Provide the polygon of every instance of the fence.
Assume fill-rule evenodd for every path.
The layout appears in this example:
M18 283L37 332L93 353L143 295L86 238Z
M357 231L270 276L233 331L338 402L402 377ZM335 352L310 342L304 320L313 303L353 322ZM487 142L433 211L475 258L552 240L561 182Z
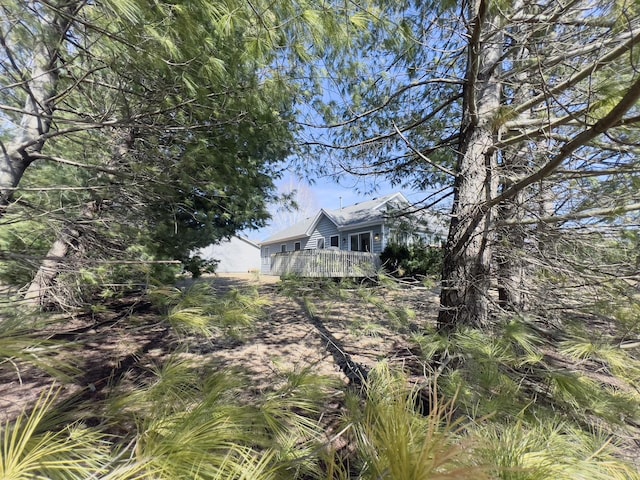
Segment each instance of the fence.
M332 250L300 250L300 251L277 253L271 256L271 274L280 276L290 274L305 277L371 277L375 275L380 263L379 256L368 252L363 252Z

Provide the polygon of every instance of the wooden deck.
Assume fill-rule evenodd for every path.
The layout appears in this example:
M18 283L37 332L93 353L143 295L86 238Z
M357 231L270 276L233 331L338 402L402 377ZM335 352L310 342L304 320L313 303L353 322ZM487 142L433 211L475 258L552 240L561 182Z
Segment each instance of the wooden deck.
M278 253L271 256L271 275L297 275L303 277L329 277L333 278L352 277L374 277L380 265L379 256L373 253L333 250L303 250L294 252Z

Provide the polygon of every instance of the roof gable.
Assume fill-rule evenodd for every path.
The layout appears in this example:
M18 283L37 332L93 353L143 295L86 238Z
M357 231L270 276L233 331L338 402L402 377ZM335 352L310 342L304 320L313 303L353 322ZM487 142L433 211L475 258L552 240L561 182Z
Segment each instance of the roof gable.
M310 217L274 234L263 241L261 245L277 243L306 237L310 236L322 217L324 216L335 224L335 220L329 216L325 210L321 209L314 217Z
M258 249L260 248L260 245L257 243L243 236L238 235L234 237L241 241L246 243L251 246Z

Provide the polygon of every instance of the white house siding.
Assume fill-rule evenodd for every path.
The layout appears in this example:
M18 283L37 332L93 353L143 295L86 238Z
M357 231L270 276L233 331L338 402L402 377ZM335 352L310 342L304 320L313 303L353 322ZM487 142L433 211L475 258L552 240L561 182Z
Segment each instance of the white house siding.
M238 237L233 236L230 240L214 245L210 245L197 251L201 258L211 260L220 260L216 269L216 273L244 273L252 271L259 271L261 268L261 259L260 248L251 241Z

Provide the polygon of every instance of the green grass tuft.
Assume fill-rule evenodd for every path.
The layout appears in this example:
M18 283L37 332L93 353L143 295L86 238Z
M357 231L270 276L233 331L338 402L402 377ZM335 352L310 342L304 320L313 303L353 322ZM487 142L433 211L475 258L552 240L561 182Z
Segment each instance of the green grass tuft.
M252 327L256 320L264 314L264 309L268 304L267 300L260 296L256 288L248 288L243 290L233 289L224 295L219 295L211 285L204 282L198 282L183 290L162 288L150 293L152 300L166 310L168 321L178 333L183 335L194 334L210 337L219 332L236 337L240 337L243 331Z
M0 425L0 479L28 479L45 478L53 480L83 480L106 472L106 466L110 458L105 436L93 429L86 428L80 423L73 423L60 430L47 430L45 420L56 398L53 388L42 394L31 413L23 412L13 421Z

